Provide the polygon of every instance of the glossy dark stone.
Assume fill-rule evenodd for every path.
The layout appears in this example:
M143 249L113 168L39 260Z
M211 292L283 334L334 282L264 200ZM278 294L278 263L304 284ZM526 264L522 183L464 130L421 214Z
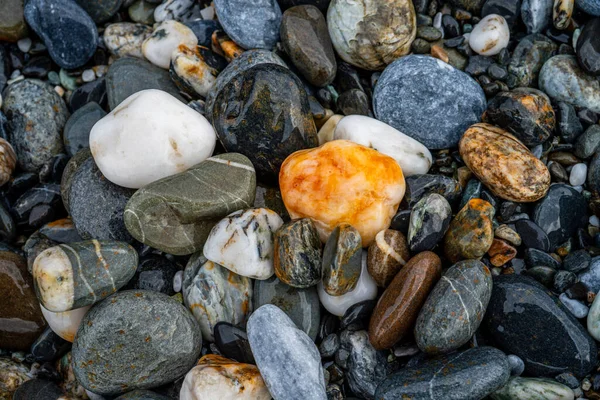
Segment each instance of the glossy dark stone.
M542 266L546 266L550 267L554 269L559 269L562 264L555 259L546 252L533 248L527 248L525 251L525 261L529 267Z
M195 35L198 40L198 45L206 47L211 49L211 39L213 32L217 30L222 29L218 21L214 20L207 20L197 19L190 21L186 21L185 24L187 26L193 31Z
M393 218L390 225L390 229L396 230L401 232L407 236L409 227L410 220L410 216L412 212L409 208L404 210L399 210Z
M76 1L98 25L110 19L113 15L117 13L123 2L123 0L76 0Z
M175 294L173 287L173 279L178 270L177 266L169 260L161 256L151 255L141 260L134 275L126 286L127 289L137 289L150 290L163 293L171 296Z
M406 191L402 203L411 208L421 199L426 195L432 193L437 193L445 197L452 206L456 205L460 199L461 195L461 188L459 182L449 177L442 175L436 175L427 174L423 175L413 175L405 178L406 186Z
M529 276L549 289L553 289L554 283L554 278L556 274L556 270L550 267L546 266L536 266L526 270L523 275Z
M589 190L596 193L600 193L600 151L596 151L593 157L588 166L588 170L587 183Z
M370 111L369 100L365 92L358 89L350 89L350 90L343 92L339 97L337 101L337 107L340 114L347 115L361 115L370 116Z
M104 76L94 81L82 85L75 89L68 100L68 105L71 112L75 112L80 108L89 103L94 102L101 106L101 108L106 109L108 104L107 86L107 81Z
M500 15L504 17L509 27L513 27L518 20L520 16L521 6L521 0L486 0L482 8L481 12L481 16L484 17L491 14L495 14Z
M473 76L477 76L482 75L486 73L488 68L494 63L494 60L490 57L478 55L473 55L475 56L469 57L469 61L464 71Z
M218 322L214 328L214 334L215 344L225 357L230 358L242 363L256 364L248 340L246 332L240 328L226 322Z
M450 15L447 14L442 16L442 25L444 32L444 38L453 38L459 36L461 32L460 27L458 21Z
M56 400L64 396L63 392L57 384L49 380L33 379L25 382L19 386L12 396L12 400Z
M33 233L27 240L23 246L23 250L27 259L28 269L29 272L32 273L32 268L36 257L43 251L60 243L58 243L49 239L38 232Z
M534 248L546 252L550 251L550 242L546 233L533 221L526 219L522 219L515 222L515 226L517 233L521 236L523 244L526 248Z
M562 138L563 138L566 143L573 143L582 133L584 128L577 115L575 108L571 104L563 102L558 102L558 129Z
M366 300L355 304L348 308L345 313L340 322L340 330L345 329L351 325L356 328L361 329L367 329L368 327L370 318L374 308L377 303L375 300Z
M31 230L38 228L60 216L64 212L62 209L62 200L60 194L60 186L56 184L43 184L35 187L24 193L14 204L12 211L16 223L19 229Z
M508 354L515 354L524 360L527 374L535 376L555 376L560 373L569 371L581 378L592 370L596 364L597 358L596 344L585 329L555 296L541 285L530 278L514 274L497 276L494 280L494 284L484 323L490 336L499 347Z
M580 66L589 74L595 76L600 75L600 35L598 34L600 31L600 18L595 18L586 22L577 40L576 54Z
M24 67L22 71L23 75L29 77L39 79L45 78L52 67L52 63L49 57L43 56L38 56L30 59Z
M566 256L563 262L563 266L565 270L570 271L576 273L581 271L589 267L591 262L592 258L588 252L582 249L570 253Z
M337 332L339 328L340 324L340 320L338 317L331 314L327 312L323 312L319 326L316 342L319 343L331 334Z
M220 141L228 152L238 152L247 156L252 162L260 179L276 182L281 164L290 154L298 150L317 146L316 128L311 115L307 95L300 80L286 68L271 64L260 64L235 75L221 91L216 99L212 114L212 122Z
M551 40L542 34L532 34L521 39L512 54L512 57L508 67L509 72L517 77L517 86L522 87L529 87L534 86L537 82L539 73L544 63L553 55L558 46Z
M63 339L55 333L48 327L36 340L31 346L30 351L32 355L37 362L53 362L57 360L69 351L71 343Z
M432 250L443 238L450 224L452 217L452 210L450 205L444 197L436 193L432 193L421 199L413 208L410 221L410 225L408 233L408 242L410 246L410 250L414 254L427 250Z
M0 203L0 241L11 242L14 238L16 234L16 226L14 221L11 215L4 206Z
M79 109L71 115L65 126L63 133L63 138L65 149L70 156L72 156L83 148L89 147L89 134L94 124L106 115L106 113L96 102L90 102Z

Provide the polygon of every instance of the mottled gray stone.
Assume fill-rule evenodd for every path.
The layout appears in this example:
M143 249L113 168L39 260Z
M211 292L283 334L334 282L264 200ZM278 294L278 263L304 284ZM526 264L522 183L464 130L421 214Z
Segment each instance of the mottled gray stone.
M591 261L590 267L583 271L578 274L578 281L584 283L588 287L589 291L596 293L600 292L600 257L594 257Z
M248 338L258 368L274 400L327 400L325 380L318 350L316 346L306 333L296 327L292 320L280 309L276 306L267 304L256 310L250 317L248 321Z
M201 352L202 339L199 326L190 312L176 300L158 292L139 290L118 292L90 309L83 319L75 338L72 351L74 374L78 381L87 389L101 395L115 395L135 389L147 389L171 382L187 373L195 364Z
M575 143L575 149L574 153L577 157L584 158L588 158L594 155L594 154L600 147L600 125L595 124L588 127L577 139Z
M63 152L62 132L69 116L68 110L60 96L47 84L39 80L25 79L7 87L2 95L3 99L2 110L5 114L8 122L7 126L9 135L8 139L16 152L19 168L29 172L35 172L55 155Z
M251 49L260 48L269 50L273 48L279 39L279 34L282 17L282 12L276 0L255 0L251 2L244 0L215 0L215 9L220 23L225 31L237 44L246 49Z
M82 149L89 147L89 134L94 124L104 117L106 113L96 102L90 102L83 106L73 113L66 123L63 134L63 140L66 152L70 156L72 156Z
M325 245L323 253L322 262L323 288L330 295L335 296L339 296L353 290L356 286L361 273L362 261L362 242L360 234L355 228L348 224L343 224L336 227L330 235Z
M415 254L427 250L432 250L443 237L449 226L452 215L452 210L450 205L446 199L441 195L436 193L432 193L418 201L413 208L411 214L408 232L408 241L411 252Z
M527 29L527 33L538 33L542 31L552 23L552 12L553 0L523 0L521 7L521 17Z
M442 353L457 349L464 344L472 337L482 321L492 290L492 279L490 271L484 264L476 260L465 260L457 263L447 270L430 294L419 314L415 329L415 337L418 347L423 351L431 354Z
M558 47L551 39L541 34L533 34L527 36L520 40L512 54L510 62L508 66L508 71L513 75L517 77L517 86L522 87L529 87L537 83L539 72L545 62L551 57Z
M486 98L479 84L467 74L433 57L418 55L408 55L395 61L384 70L375 87L373 99L373 106L376 117L420 142L430 149L442 149L456 146L464 131L471 125L480 121L482 113L486 110Z
M69 202L72 179L75 173L84 162L88 159L92 157L89 147L81 150L72 157L64 168L63 173L60 184L61 195L63 204L65 209L70 214Z
M600 16L600 1L598 0L575 0L575 4L581 9L585 11L587 13L594 16Z
M63 395L62 390L54 382L41 379L31 379L21 384L14 393L11 398L13 400L53 400L61 398Z
M550 399L555 400L571 400L575 398L573 390L566 386L554 380L541 378L533 378L511 377L507 383L501 388L490 395L491 399L496 400L546 400Z
M376 396L377 400L393 400L407 398L414 400L429 400L433 399L456 400L480 400L505 385L510 376L510 370L506 356L500 350L490 347L476 347L461 352L427 360L416 366L407 367L389 376L377 388Z

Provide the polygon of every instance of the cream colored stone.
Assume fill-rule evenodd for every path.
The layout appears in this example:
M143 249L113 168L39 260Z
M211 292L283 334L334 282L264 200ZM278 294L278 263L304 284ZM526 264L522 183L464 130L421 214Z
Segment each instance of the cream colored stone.
M41 310L43 315L51 329L58 335L66 341L73 342L78 329L83 318L91 306L87 306L64 312L60 312L56 313L48 310L40 303Z
M318 135L319 145L322 145L328 142L333 140L334 133L338 123L345 117L343 115L335 114L328 119L319 130Z
M61 312L72 308L74 301L75 284L73 272L73 267L70 260L67 255L59 246L46 249L37 256L32 267L32 273L38 298L44 307L49 310L55 312Z
M510 31L507 23L503 16L495 14L490 14L483 18L473 29L469 37L469 46L478 54L486 56L490 56L498 54L501 50L507 46L510 38Z
M182 45L192 48L196 46L198 41L195 35L191 29L179 22L173 20L169 20L163 22L157 26L151 36L146 39L142 45L142 53L147 60L161 68L168 69L171 61L172 54Z

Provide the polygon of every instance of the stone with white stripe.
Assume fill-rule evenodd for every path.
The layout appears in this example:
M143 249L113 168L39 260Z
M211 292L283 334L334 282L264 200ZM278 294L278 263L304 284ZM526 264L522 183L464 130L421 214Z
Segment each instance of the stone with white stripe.
M390 229L386 229L378 233L375 237L375 241L369 246L367 264L369 272L379 287L387 287L401 268L409 261L410 254L406 238L401 232Z
M184 172L161 179L146 186L136 192L129 201L124 212L125 225L133 237L145 244L170 254L179 255L186 255L202 250L206 240L213 226L223 218L235 211L251 207L255 199L256 177L254 168L248 157L235 153L226 153L209 158Z
M430 354L446 353L457 349L466 343L474 334L483 319L492 291L492 279L490 271L484 264L477 260L465 260L459 262L447 270L430 294L419 314L416 325L415 332L416 343L421 350Z
M91 240L60 245L47 249L38 255L33 264L34 287L38 298L43 307L52 312L63 312L87 306L95 303L114 293L126 284L134 276L138 263L138 255L134 248L124 242Z

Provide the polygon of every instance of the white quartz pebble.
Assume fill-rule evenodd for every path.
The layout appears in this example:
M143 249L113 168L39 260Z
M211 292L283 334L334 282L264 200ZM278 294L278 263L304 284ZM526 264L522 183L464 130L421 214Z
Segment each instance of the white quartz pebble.
M83 318L91 306L87 306L63 312L53 312L46 309L40 304L41 311L52 331L65 340L71 342L73 342L76 333Z
M180 292L182 288L183 276L183 271L179 270L175 275L173 281L173 289L176 293Z
M587 172L587 165L584 163L578 163L573 166L570 173L569 182L572 186L579 186L584 184L586 180Z
M147 60L161 68L168 69L171 61L172 54L182 45L193 48L197 45L197 38L191 29L179 22L172 20L168 20L158 25L150 37L145 40L142 45L142 53Z
M481 55L488 56L495 55L508 45L510 34L508 25L504 17L496 14L490 14L483 18L473 29L469 37L469 44L472 50Z
M334 315L341 317L344 315L348 308L357 303L362 301L375 299L377 296L377 286L374 280L369 274L367 270L367 251L362 251L362 263L361 274L354 289L340 296L331 296L325 292L322 281L318 283L318 293L321 303L327 311Z
M344 139L376 150L395 159L400 166L405 177L411 175L427 173L432 164L432 157L430 152L423 144L399 131L385 123L370 117L358 115L351 115L343 118L338 122L333 135L333 140Z
M87 69L85 70L84 70L81 77L84 82L91 82L97 78L93 69Z
M600 227L600 220L597 216L593 215L589 217L589 223L594 226L596 227Z
M111 112L95 124L90 133L90 148L96 164L106 178L117 185L129 188L139 188L159 179L182 172L211 156L216 143L216 135L212 126L203 116L164 91L150 89L135 93L126 99Z
M20 51L24 53L28 53L32 46L32 40L29 38L24 38L17 41L17 45Z

